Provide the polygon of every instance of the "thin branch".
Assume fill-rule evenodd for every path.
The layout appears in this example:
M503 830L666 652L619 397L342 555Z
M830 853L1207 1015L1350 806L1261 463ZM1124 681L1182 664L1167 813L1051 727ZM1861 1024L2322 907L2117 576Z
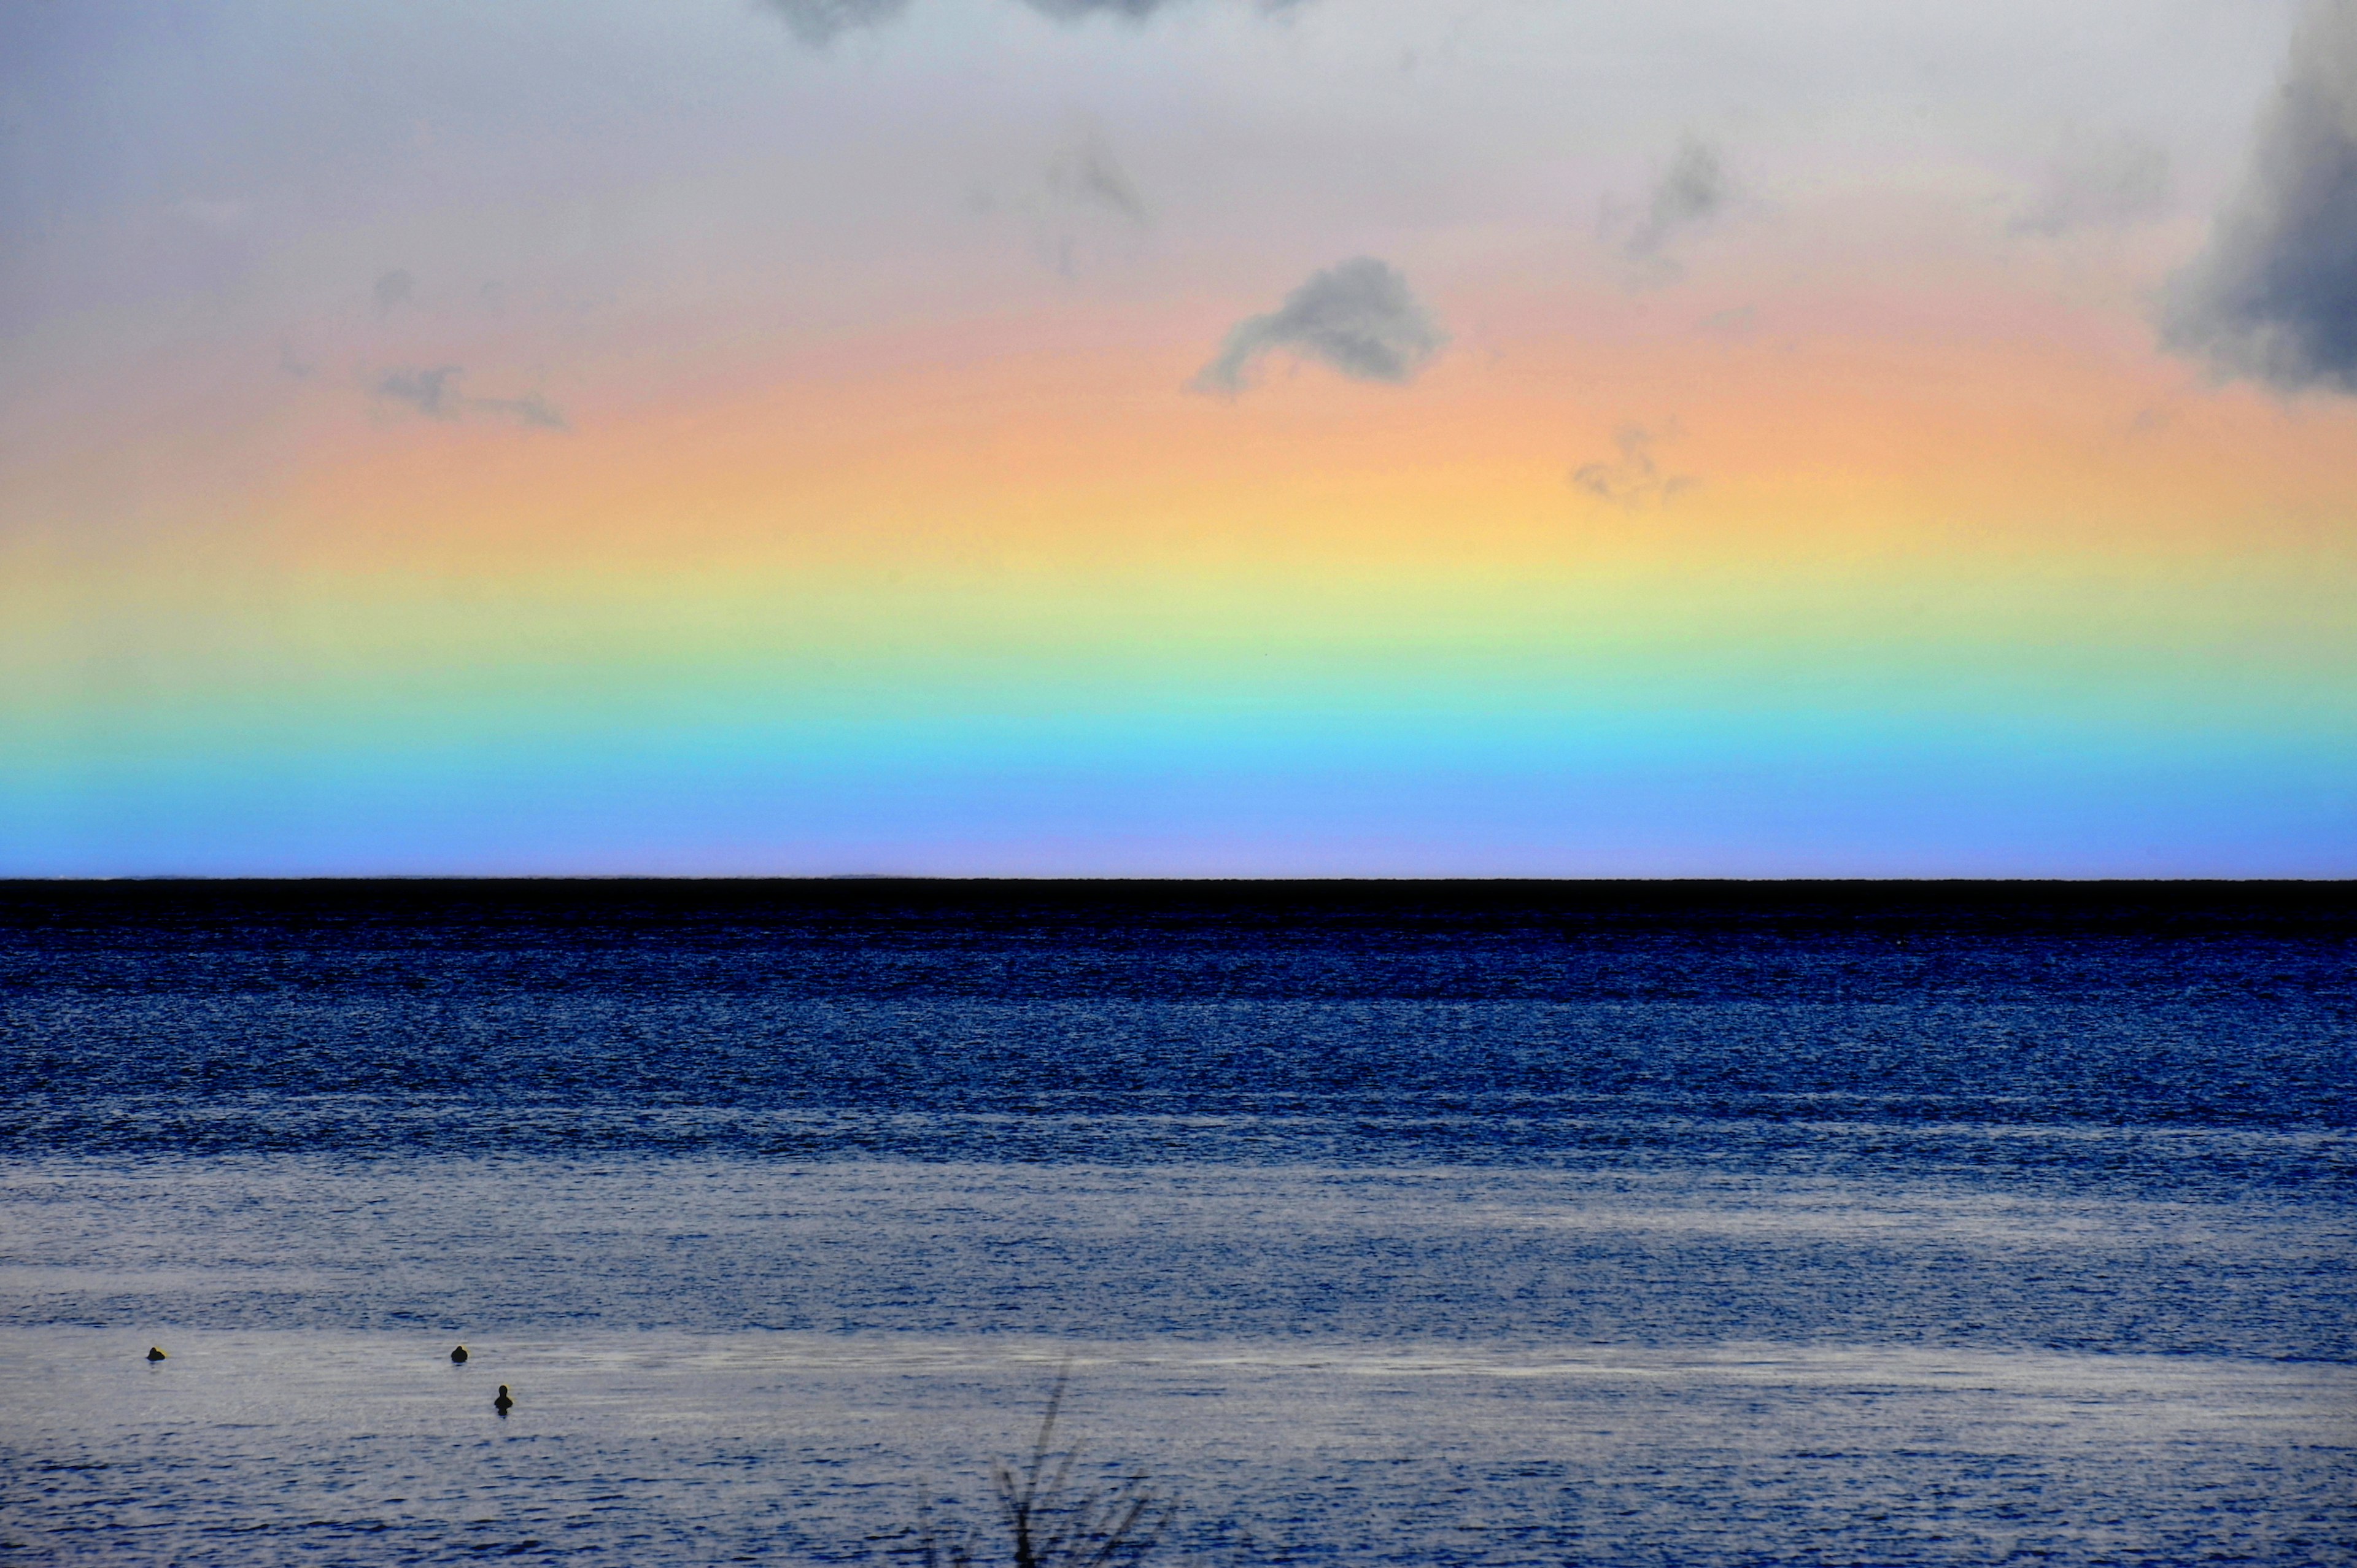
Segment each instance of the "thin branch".
M991 1485L1009 1539L1013 1568L1112 1568L1118 1559L1142 1557L1152 1549L1175 1515L1150 1489L1142 1472L1132 1474L1113 1487L1074 1491L1073 1481L1080 1451L1058 1445L1057 1432L1071 1376L1068 1365L1059 1372L1030 1448L1019 1465L995 1459L990 1467ZM908 1550L927 1568L973 1568L974 1560L968 1535L948 1540L936 1532L929 1512L920 1510L916 1548Z

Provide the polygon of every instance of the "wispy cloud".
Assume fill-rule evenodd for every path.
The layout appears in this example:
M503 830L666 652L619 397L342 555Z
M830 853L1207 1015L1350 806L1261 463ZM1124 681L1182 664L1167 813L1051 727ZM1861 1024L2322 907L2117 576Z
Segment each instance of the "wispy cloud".
M404 403L430 417L447 419L457 418L463 400L456 393L455 383L465 373L459 366L447 365L440 367L389 370L377 382L373 391L380 399Z
M1114 158L1100 134L1092 127L1084 127L1066 141L1049 159L1044 179L1050 195L1065 204L1101 210L1142 225L1148 220L1147 206L1136 185Z
M1151 227L1151 210L1141 188L1116 158L1099 130L1085 120L1075 124L1034 172L1002 197L985 188L973 193L972 209L984 214L1003 210L1028 221L1035 252L1048 266L1068 278L1080 274L1083 262L1111 243L1134 242Z
M388 314L399 307L414 301L416 284L414 275L404 269L393 269L382 274L374 282L372 292L376 308L380 316Z
M1259 360L1275 349L1289 349L1357 381L1409 382L1448 341L1436 318L1416 300L1401 273L1378 259L1361 256L1318 273L1289 294L1275 311L1245 318L1230 331L1219 353L1190 382L1191 390L1232 397L1249 385Z
M2117 139L2077 146L2056 160L2037 192L2022 206L2007 227L2015 234L2053 239L2077 230L2119 228L2150 220L2167 212L2172 190L2169 160L2164 149L2130 139Z
M465 401L466 411L512 419L521 424L542 428L562 430L569 428L563 412L536 392L513 398L471 398Z
M823 46L846 31L880 26L898 18L909 6L909 0L767 0L770 6L780 16L789 30L802 43L814 47Z
M454 364L391 370L381 376L371 390L379 401L404 405L429 418L453 422L475 415L509 420L526 426L557 430L569 428L563 412L535 392L511 398L470 397L460 392L458 383L466 377L464 369Z
M1613 459L1586 463L1570 475L1573 486L1596 499L1632 510L1662 506L1701 483L1695 477L1666 472L1653 451L1658 443L1676 437L1675 424L1658 432L1632 424L1622 426L1614 436L1619 455Z
M1732 340L1746 340L1756 335L1760 327L1758 306L1747 305L1713 311L1701 317L1697 324L1700 329L1716 337Z
M821 48L846 31L880 27L899 19L909 7L910 0L765 0L800 41ZM1101 16L1137 22L1188 0L1023 0L1032 10L1061 22L1079 22ZM1266 14L1286 10L1307 0L1258 0L1255 8Z
M1135 20L1144 18L1180 0L1025 0L1035 9L1046 15L1064 20L1080 20L1100 14Z
M1691 135L1684 139L1641 208L1608 207L1600 228L1632 269L1632 284L1656 286L1676 281L1684 271L1672 250L1717 218L1734 197L1734 185L1717 149Z
M2162 338L2172 350L2204 360L2220 374L2252 378L2286 392L2322 390L2357 396L2357 0L2312 0L2301 19L2281 89L2264 114L2251 166L2237 195L2216 221L2207 251L2172 282L2163 310Z

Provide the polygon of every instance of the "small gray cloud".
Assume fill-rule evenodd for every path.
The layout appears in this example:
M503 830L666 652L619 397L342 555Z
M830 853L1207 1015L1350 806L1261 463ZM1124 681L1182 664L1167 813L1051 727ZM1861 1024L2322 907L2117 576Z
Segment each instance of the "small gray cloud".
M1641 209L1608 206L1600 229L1608 239L1617 238L1616 248L1633 269L1632 282L1644 286L1665 284L1683 276L1683 268L1669 252L1694 232L1708 225L1727 207L1736 191L1719 154L1704 141L1688 135Z
M845 31L879 27L896 19L907 10L910 0L767 0L770 6L778 13L795 38L807 46L823 47Z
M1034 184L1014 191L1004 199L1006 209L1028 220L1034 250L1045 263L1066 277L1075 276L1110 244L1131 241L1151 226L1151 215L1140 188L1123 168L1093 125L1082 122L1051 152ZM978 192L976 209L986 213L1002 205L999 197Z
M1132 22L1141 22L1164 10L1184 4L1187 0L1024 0L1034 10L1061 22L1080 22L1097 16L1106 16ZM1251 8L1265 16L1275 16L1308 4L1309 0L1251 0Z
M373 391L379 398L406 404L427 416L439 419L457 419L463 403L454 387L464 372L460 366L446 365L432 368L397 369L386 372L377 382Z
M1703 316L1696 324L1700 329L1714 336L1732 340L1749 340L1759 332L1759 317L1757 306L1746 305L1715 311Z
M1318 273L1289 294L1275 311L1245 318L1230 331L1219 353L1190 382L1191 390L1232 397L1249 385L1256 363L1270 351L1286 348L1355 380L1403 383L1411 381L1448 341L1436 318L1415 299L1401 274L1382 261L1361 256Z
M2169 156L2159 147L2126 138L2075 147L2055 162L2039 190L2019 209L2007 227L2013 234L2051 239L2080 229L2125 227L2158 217L2167 211L2172 192Z
M416 279L404 269L395 269L384 273L376 279L372 291L377 311L382 316L414 301Z
M242 201L188 198L172 204L170 210L196 223L216 231L227 231L238 227L252 213L251 204Z
M403 404L429 418L451 422L476 415L510 420L527 426L557 430L569 428L563 412L535 392L513 398L470 397L457 390L466 373L461 366L443 365L387 371L371 388L379 401Z
M1589 462L1576 469L1570 477L1573 486L1596 499L1631 510L1662 506L1701 483L1695 477L1665 472L1653 451L1658 443L1676 437L1675 424L1658 433L1632 424L1622 426L1614 436L1619 456L1611 460Z
M1024 0L1032 9L1059 21L1080 22L1101 15L1133 22L1141 22L1161 11L1184 4L1186 0ZM1253 0L1253 8L1266 16L1294 9L1297 5L1307 4L1308 0Z
M1186 0L1024 0L1032 9L1059 21L1078 22L1101 15L1135 22L1142 21L1161 11L1183 4ZM1254 0L1253 8L1265 16L1288 11L1308 0Z
M2265 113L2244 185L2215 223L2206 252L2170 282L2161 314L2162 342L2173 351L2205 361L2221 375L2254 378L2286 392L2322 390L2357 396L2357 0L2312 0L2302 16L2281 89Z
M880 27L899 19L909 8L910 0L766 0L766 4L781 16L790 31L803 44L821 48L849 30ZM1079 23L1102 15L1138 23L1184 0L1024 0L1032 10L1060 22ZM1255 8L1265 14L1288 10L1306 0L1258 0Z
M1064 204L1099 209L1143 226L1149 219L1143 195L1093 129L1084 129L1061 145L1049 159L1044 176L1049 195Z
M1143 20L1177 0L1025 0L1035 10L1060 20L1077 21L1101 14L1130 20Z
M511 419L521 424L540 428L564 430L569 427L563 412L535 392L513 398L470 398L464 401L467 411Z

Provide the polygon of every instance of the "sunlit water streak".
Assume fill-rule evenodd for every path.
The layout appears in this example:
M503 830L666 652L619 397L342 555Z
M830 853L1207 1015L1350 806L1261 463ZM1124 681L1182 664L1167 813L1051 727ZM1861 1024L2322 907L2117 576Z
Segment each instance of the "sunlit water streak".
M1077 1386L1073 1423L1093 1456L1137 1463L1187 1506L1177 1541L1203 1554L1325 1560L1758 1562L1803 1547L1812 1560L2328 1560L2347 1542L2344 1453L2357 1390L2348 1369L2138 1357L2032 1357L1732 1345L1689 1356L1593 1352L1513 1359L1369 1346L1178 1348L892 1337L610 1334L482 1342L468 1367L453 1369L427 1336L274 1332L192 1336L159 1368L137 1362L120 1337L56 1331L7 1337L11 1445L45 1455L19 1483L38 1495L54 1554L102 1561L404 1561L512 1551L609 1562L844 1557L879 1548L930 1499L952 1513L982 1492L977 1456L1020 1447L1023 1411L1067 1360ZM488 1404L495 1380L518 1386L523 1402L503 1420Z
M16 1173L0 1197L15 1251L0 1282L16 1530L38 1532L44 1554L103 1561L406 1561L506 1549L614 1563L880 1552L925 1499L980 1499L985 1457L1013 1450L1060 1362L1072 1364L1076 1426L1096 1456L1141 1466L1185 1506L1178 1543L1214 1560L1678 1562L2332 1560L2357 1533L2346 1483L2357 1422L2346 1270L2357 1236L2314 1205L2039 1197L1926 1185L1528 1170L770 1165L737 1160L370 1162L283 1156L114 1170L60 1165ZM504 1422L487 1404L502 1380L523 1401ZM171 1359L145 1365L142 1335L167 1339Z

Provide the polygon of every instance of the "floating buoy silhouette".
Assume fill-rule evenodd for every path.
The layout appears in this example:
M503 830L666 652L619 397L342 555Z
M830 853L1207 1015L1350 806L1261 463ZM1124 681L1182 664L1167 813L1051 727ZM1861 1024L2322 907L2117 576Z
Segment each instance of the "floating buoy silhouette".
M511 1396L508 1385L500 1384L493 1403L496 1410L501 1416L505 1416L515 1402Z
M167 1359L167 1353L159 1348L151 1347L145 1359L150 1362L158 1362Z
M462 1344L451 1349L449 1359L455 1364L465 1364L469 1359L468 1350Z

